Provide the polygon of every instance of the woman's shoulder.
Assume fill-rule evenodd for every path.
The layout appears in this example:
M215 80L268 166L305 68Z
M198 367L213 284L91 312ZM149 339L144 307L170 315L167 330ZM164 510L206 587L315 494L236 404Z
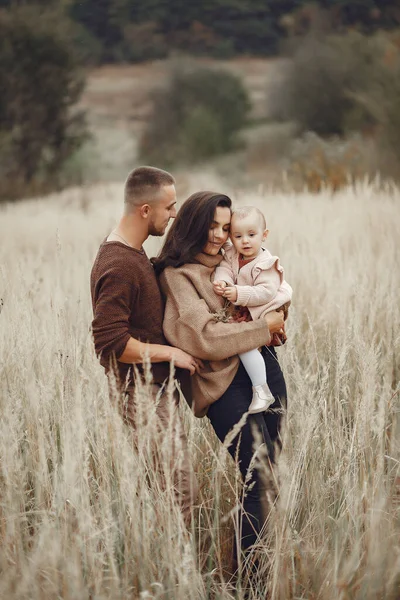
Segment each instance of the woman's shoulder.
M187 263L177 267L170 266L166 267L161 275L165 275L167 277L172 277L185 275L188 273L196 272L200 269L202 265L195 263Z
M190 280L196 278L201 277L202 265L195 263L188 263L178 267L174 267L170 266L166 267L160 275L160 281L161 283L165 282L169 284L172 282L176 282L180 280L188 279Z

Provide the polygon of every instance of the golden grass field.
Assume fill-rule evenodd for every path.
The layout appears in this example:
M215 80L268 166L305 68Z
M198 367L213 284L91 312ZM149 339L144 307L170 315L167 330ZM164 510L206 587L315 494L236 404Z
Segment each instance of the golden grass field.
M193 459L202 489L191 532L187 532L173 501L170 487L163 488L150 462L151 409L143 392L142 401L150 415L140 432L137 450L133 449L131 434L108 399L105 376L95 357L90 332L89 272L99 244L115 223L121 208L122 184L77 189L0 208L0 370L0 598L16 600L229 599L246 598L282 600L397 600L400 596L400 397L400 256L397 239L400 228L400 191L392 188L383 191L364 184L334 194L270 194L266 191L232 195L237 203L259 205L266 213L270 230L268 247L280 256L295 295L288 328L289 342L278 352L290 392L284 446L279 465L279 499L271 512L265 539L260 541L259 573L248 580L244 563L242 578L233 585L223 573L229 566L233 514L242 494L229 456L217 443L206 419L196 420L182 404ZM190 180L189 191L216 186L205 177ZM157 252L159 240L149 240L148 254Z

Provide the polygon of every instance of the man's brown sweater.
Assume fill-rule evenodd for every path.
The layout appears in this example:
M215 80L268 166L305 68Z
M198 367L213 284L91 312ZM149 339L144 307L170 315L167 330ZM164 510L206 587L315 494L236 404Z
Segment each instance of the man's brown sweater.
M135 249L116 241L104 242L100 247L91 272L91 293L94 318L92 324L92 328L96 354L100 356L100 362L108 373L112 364L117 364L117 372L121 385L125 384L128 373L132 371L131 365L118 362L130 337L146 343L159 344L167 344L162 329L164 307L154 270L145 252ZM164 362L151 365L155 383L161 383L169 376L169 363Z

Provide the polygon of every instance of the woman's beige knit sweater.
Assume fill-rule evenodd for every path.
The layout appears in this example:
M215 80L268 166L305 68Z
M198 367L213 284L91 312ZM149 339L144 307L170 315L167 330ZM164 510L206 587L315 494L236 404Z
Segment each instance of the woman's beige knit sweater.
M224 299L214 293L212 282L214 270L222 259L222 255L210 256L202 253L196 256L195 262L177 268L167 267L160 276L160 283L165 299L165 309L163 327L165 336L170 344L179 348L204 361L205 365L200 374L194 374L183 388L184 393L196 416L201 417L205 415L210 404L219 399L231 383L237 371L239 364L238 354L261 346L270 342L270 333L265 320L237 323L223 323L214 315L223 309Z

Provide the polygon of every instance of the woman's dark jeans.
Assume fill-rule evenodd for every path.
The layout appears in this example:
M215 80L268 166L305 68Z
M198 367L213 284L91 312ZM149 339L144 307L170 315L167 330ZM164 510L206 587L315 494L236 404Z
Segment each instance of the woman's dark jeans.
M223 442L226 436L248 409L252 398L252 384L242 364L240 364L237 374L229 387L219 400L212 404L209 409L207 415L219 439ZM238 457L239 465L243 479L245 479L254 451L253 447L254 439L252 428L256 425L266 445L270 461L274 462L275 445L281 446L279 433L282 417L282 411L267 412L249 415L245 424L228 449L233 458ZM247 484L253 486L246 493L243 504L242 533L241 546L244 551L254 544L263 525L266 516L263 509L265 503L262 497L265 492L265 486L257 469L253 469L252 479ZM273 347L263 347L262 352L266 365L268 385L276 401L270 408L275 409L285 408L287 395L285 381Z

